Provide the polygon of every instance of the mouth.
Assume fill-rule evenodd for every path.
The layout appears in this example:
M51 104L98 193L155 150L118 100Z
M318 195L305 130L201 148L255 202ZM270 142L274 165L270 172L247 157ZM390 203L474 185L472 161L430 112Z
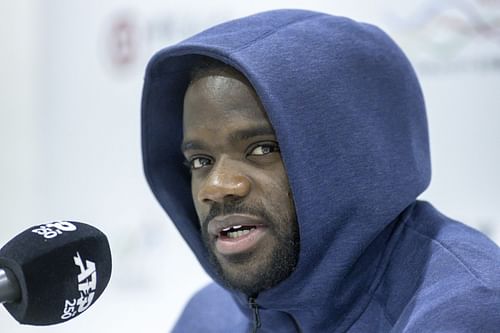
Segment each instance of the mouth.
M215 241L215 248L218 253L224 256L228 256L251 251L258 247L261 240L267 232L267 227L262 220L254 216L238 214L234 214L230 215L220 216L211 220L208 225L208 231Z

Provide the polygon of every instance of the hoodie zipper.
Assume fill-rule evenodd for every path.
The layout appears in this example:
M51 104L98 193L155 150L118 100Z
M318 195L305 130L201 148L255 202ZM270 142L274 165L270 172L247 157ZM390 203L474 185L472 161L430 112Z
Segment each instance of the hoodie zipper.
M257 303L256 304L256 299L253 297L249 297L248 300L248 304L253 314L253 328L252 333L257 333L258 330L261 326L259 311L259 307Z
M253 314L253 326L252 333L257 333L261 325L259 310L259 306L256 302L256 301L255 297L248 297L248 304ZM293 315L289 314L291 318L298 333L302 333L302 331L297 320L296 319Z

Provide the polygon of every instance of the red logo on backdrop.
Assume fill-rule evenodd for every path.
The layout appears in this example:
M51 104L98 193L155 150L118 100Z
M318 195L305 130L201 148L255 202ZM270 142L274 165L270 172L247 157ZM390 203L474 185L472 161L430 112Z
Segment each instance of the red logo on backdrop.
M108 33L108 37L106 42L111 63L114 67L121 68L127 67L133 64L137 60L138 54L138 29L135 20L134 21L130 15L120 15L112 19L110 29Z

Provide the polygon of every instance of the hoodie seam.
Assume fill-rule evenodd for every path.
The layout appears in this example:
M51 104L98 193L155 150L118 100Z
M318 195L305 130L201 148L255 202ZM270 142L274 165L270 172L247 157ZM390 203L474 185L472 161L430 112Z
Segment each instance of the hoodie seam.
M490 290L492 290L491 289L485 281L484 281L477 275L473 272L459 255L455 253L444 243L428 235L427 235L416 229L407 225L405 227L414 232L428 239L433 243L437 245L442 249L453 257L466 271L469 274L478 282L484 287Z
M177 54L174 51L170 56L188 55L191 54L205 55L210 57L214 57L220 60L224 59L230 61L231 66L236 67L232 63L233 60L232 55L239 52L244 50L250 47L256 43L263 40L276 33L286 28L318 17L324 16L327 14L319 13L315 13L299 19L282 25L276 28L256 37L245 44L238 47L231 51L226 55L219 53L211 51L205 52L201 51L195 52L182 52L182 51ZM161 71L156 73L151 70L150 75L151 79L154 81L163 79L165 74L170 74L178 72L183 72L183 70L167 71L165 72ZM157 63L162 61L166 58L162 57L158 57ZM241 69L236 66L238 70L242 70ZM156 67L156 63L155 66L151 67Z
M246 49L250 47L256 43L263 40L276 33L284 29L294 25L300 23L310 20L317 17L323 16L326 14L321 14L315 13L300 19L290 22L287 23L267 32L261 35L241 46L235 49L230 52L232 54L239 52Z
M431 237L412 227L405 223L403 226L403 228L420 235L430 240L452 256L456 260L465 268L468 273L484 287L488 289L491 289L481 278L472 272L470 268L466 265L464 261L447 246L442 242ZM377 287L372 291L371 299L377 302L381 306L383 314L385 318L393 327L397 320L391 317L386 308L384 304L381 302L376 293L385 274L387 268L386 266L385 270L377 284ZM358 318L359 319L368 308L368 304ZM416 292L421 288L419 287L414 291ZM391 257L393 254L391 252Z
M378 264L377 272L381 270L380 276L377 280L372 283L373 288L370 288L365 294L367 295L368 299L364 308L359 314L353 322L348 326L347 331L362 317L369 307L371 302L374 301L378 302L380 305L380 302L377 298L377 291L380 287L389 267L390 259L394 255L394 251L397 249L397 244L394 244L394 246L390 252L388 261L381 268L382 263ZM411 209L405 217L398 221L398 224L403 224L403 231L407 224L413 217L412 213L415 206L415 201L407 207L412 206ZM388 321L391 326L394 326L393 322L390 318L385 307L381 305L382 311L386 320ZM396 243L399 243L401 238L400 237ZM398 226L395 227L397 230Z

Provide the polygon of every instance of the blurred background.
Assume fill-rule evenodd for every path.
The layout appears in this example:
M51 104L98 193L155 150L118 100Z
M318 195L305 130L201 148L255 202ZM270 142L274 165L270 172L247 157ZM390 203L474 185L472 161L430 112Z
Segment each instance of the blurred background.
M29 226L62 219L81 221L93 224L109 236L114 259L113 277L105 293L90 310L65 324L44 328L19 326L4 309L0 309L0 331L11 333L47 332L55 333L72 332L168 332L190 296L209 280L152 195L143 176L140 145L140 103L143 75L146 63L155 51L223 21L274 8L304 8L342 15L381 26L398 42L414 64L421 81L427 103L433 163L433 182L422 196L448 215L481 230L500 244L500 0L458 0L374 1L364 0L282 1L278 0L238 2L226 0L201 1L143 0L43 0L2 0L0 8L0 246Z

